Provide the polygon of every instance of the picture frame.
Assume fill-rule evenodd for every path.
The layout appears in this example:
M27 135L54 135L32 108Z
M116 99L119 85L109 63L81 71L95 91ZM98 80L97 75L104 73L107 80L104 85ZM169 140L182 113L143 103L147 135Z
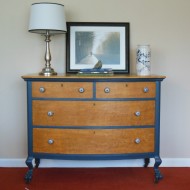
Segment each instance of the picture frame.
M76 73L80 71L80 69L86 69L93 68L95 64L100 60L102 64L102 68L111 68L114 73L123 74L129 74L130 70L130 65L129 61L130 51L129 53L130 45L130 24L126 22L115 23L105 22L67 22L66 45L66 73Z

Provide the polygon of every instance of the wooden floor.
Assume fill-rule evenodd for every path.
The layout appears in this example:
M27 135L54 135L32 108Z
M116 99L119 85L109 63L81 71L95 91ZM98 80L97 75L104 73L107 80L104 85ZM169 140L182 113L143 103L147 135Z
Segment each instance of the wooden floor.
M27 168L0 168L0 189L5 190L63 190L61 189L68 190L190 190L190 168L171 168L161 167L160 170L164 177L158 184L154 184L154 175L153 168L150 167L146 168L133 168L128 168L39 168L34 170L33 178L30 184L25 184L24 178Z

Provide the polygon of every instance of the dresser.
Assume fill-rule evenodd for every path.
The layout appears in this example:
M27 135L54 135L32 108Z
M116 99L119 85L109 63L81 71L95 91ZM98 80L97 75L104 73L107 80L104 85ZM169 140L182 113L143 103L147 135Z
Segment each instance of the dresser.
M150 158L155 158L154 170L156 183L163 178L159 170L159 166L162 162L159 154L160 138L160 100L161 82L166 77L153 75L141 77L134 75L118 75L113 76L95 77L85 77L74 75L59 75L50 77L35 75L26 75L21 77L26 81L27 87L27 96L28 156L26 160L26 165L28 166L28 170L25 176L25 180L28 184L32 179L34 167L37 168L40 163L40 159L95 160L144 159L144 167L148 166Z

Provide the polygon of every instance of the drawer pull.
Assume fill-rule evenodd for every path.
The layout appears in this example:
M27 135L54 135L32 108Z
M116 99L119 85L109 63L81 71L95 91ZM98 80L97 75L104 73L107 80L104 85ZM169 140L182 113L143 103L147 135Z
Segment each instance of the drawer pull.
M145 92L143 93L148 93L149 92L149 88L148 87L144 87L143 91Z
M42 94L43 93L45 92L45 88L44 87L40 87L39 90Z
M138 138L136 138L135 141L136 144L138 144L142 141Z
M54 112L50 111L46 114L50 117L54 115Z
M48 144L53 144L54 142L54 140L53 139L49 139L48 142Z
M83 88L79 88L78 92L79 91L81 93L82 93L86 90Z
M138 111L134 113L136 114L135 115L138 117L142 114L140 113L142 112Z
M110 88L106 87L104 90L105 93L109 93L110 92Z

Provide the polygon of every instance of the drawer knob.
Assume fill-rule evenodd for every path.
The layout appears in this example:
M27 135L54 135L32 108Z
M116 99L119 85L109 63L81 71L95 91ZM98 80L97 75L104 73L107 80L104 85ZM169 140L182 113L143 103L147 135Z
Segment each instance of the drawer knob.
M39 90L42 94L43 93L45 92L45 88L44 87L40 87Z
M136 144L138 144L142 141L138 138L136 138L135 141Z
M144 87L143 91L145 92L143 93L148 93L149 92L149 88L148 87Z
M142 114L140 113L142 112L138 111L134 113L136 114L135 115L138 117Z
M110 92L110 88L106 87L104 90L105 93L109 93Z
M82 93L86 90L85 89L81 87L80 89L79 87L79 92Z
M49 139L48 142L48 144L53 144L54 142L54 140L53 139Z
M50 111L48 111L47 115L50 117L54 115L54 112Z

